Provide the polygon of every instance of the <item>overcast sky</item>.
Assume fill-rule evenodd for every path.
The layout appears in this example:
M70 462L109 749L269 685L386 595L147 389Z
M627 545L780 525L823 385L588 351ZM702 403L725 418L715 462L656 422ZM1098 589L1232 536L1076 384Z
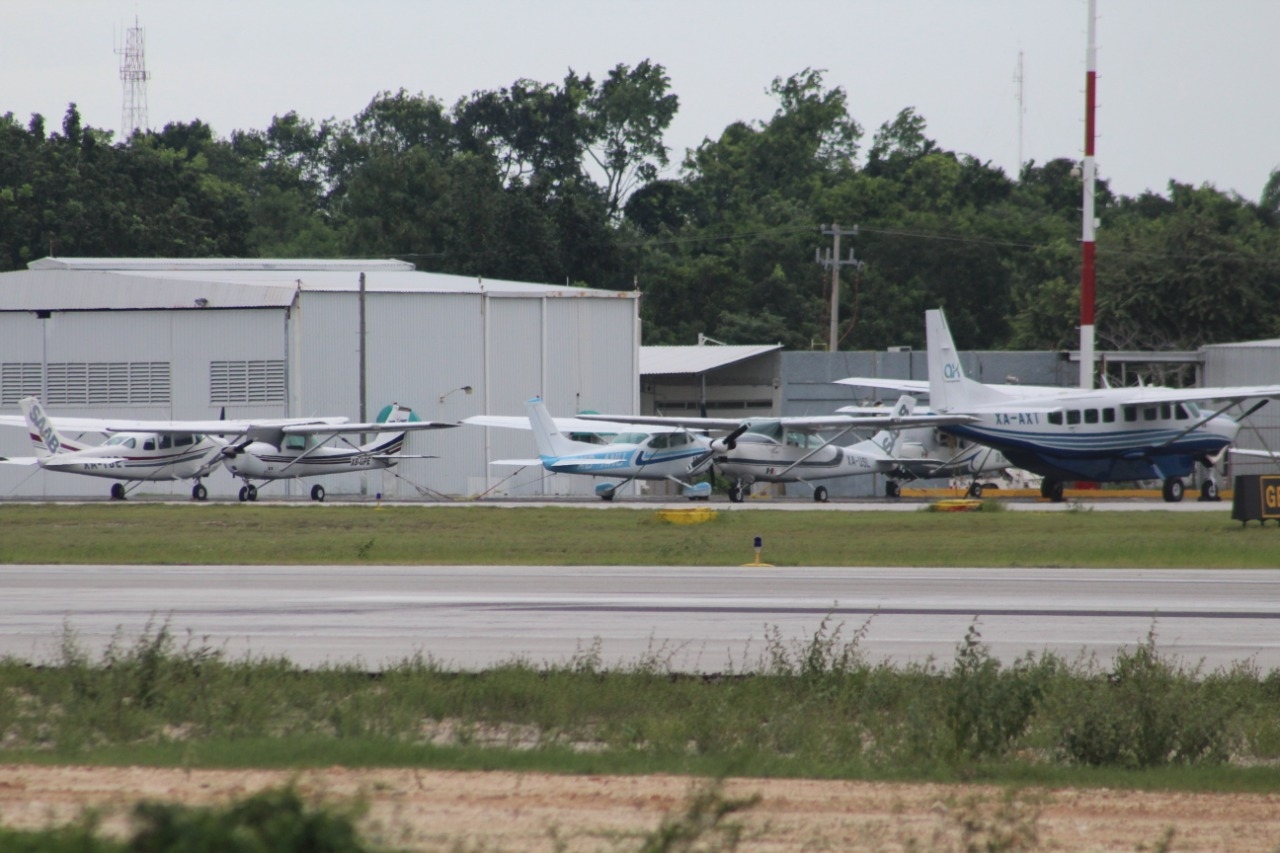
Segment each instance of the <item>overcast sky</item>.
M37 111L56 129L69 102L75 102L87 124L120 132L122 98L117 49L136 17L145 32L150 127L200 118L224 138L237 129L265 129L273 117L294 110L307 119L350 119L380 91L404 88L452 103L461 95L508 86L518 78L559 83L568 69L600 78L619 62L632 66L647 58L666 67L681 108L667 135L674 177L684 150L720 133L731 121L766 121L776 108L767 91L771 80L812 68L826 69L825 83L847 91L851 114L866 130L865 148L876 128L910 105L928 121L928 134L946 149L974 155L1014 173L1018 160L1082 157L1087 0L544 0L364 0L0 0L0 113L11 112L24 123ZM1167 192L1167 182L1208 183L1255 200L1280 157L1280 49L1280 0L1099 0L1098 171L1118 193ZM1021 52L1024 78L1021 142L1015 73Z

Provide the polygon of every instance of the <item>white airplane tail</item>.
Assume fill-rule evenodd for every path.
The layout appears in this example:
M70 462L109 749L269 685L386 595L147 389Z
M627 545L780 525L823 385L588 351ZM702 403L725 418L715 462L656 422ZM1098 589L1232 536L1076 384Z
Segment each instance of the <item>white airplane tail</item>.
M926 311L930 405L935 412L946 413L964 409L971 406L992 403L1007 402L1010 398L1005 394L966 377L944 315L940 308Z
M900 430L879 430L870 440L890 455L895 455L904 431ZM911 394L903 394L896 403L894 409L894 416L903 417L911 415L917 402Z
M544 457L559 457L573 454L581 451L584 443L575 441L562 434L548 412L541 398L536 397L526 402L530 423L540 455Z
M20 400L20 405L29 427L30 438L34 446L37 458L45 458L62 453L70 452L77 448L66 442L58 432L37 398L27 397Z

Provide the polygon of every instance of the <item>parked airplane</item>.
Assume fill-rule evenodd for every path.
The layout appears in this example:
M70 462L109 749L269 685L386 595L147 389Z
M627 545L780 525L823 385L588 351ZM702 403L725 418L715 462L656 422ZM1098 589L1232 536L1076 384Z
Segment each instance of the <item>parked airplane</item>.
M402 458L435 458L419 455L406 455L401 452L408 432L430 429L451 428L458 424L411 420L416 417L408 407L391 404L376 423L344 423L337 425L320 425L313 423L256 426L246 429L227 445L225 466L244 483L238 494L240 501L256 501L258 489L253 480L268 481L392 468ZM392 433L391 437L381 437L360 446L352 445L342 436L372 433ZM323 501L326 493L324 487L317 483L310 490L311 500ZM333 446L326 443L340 437L347 446Z
M188 421L156 421L49 416L36 398L30 397L20 400L23 416L0 415L0 425L28 426L36 456L0 458L1 463L116 479L110 490L112 499L121 499L143 482L192 479L192 499L205 501L208 491L202 480L223 463L234 461L239 469L253 478L270 479L382 467L395 440L348 451L320 447L316 437L324 434L326 440L338 434L432 428L454 425L423 422L384 424L348 424L345 417ZM288 458L296 462L305 456L333 451L346 457L347 467L341 467L341 459L318 471L285 471L286 464L257 456L291 440L304 444ZM66 439L62 431L108 435L107 441L94 447ZM256 489L247 480L240 499L256 499ZM323 488L313 489L312 498L323 500Z
M1162 481L1165 501L1180 502L1184 493L1183 478L1192 475L1196 461L1210 470L1234 439L1241 424L1225 413L1249 400L1260 400L1239 417L1246 417L1270 399L1280 397L1280 385L1178 389L1162 387L1083 389L983 385L965 376L942 310L926 311L930 406L935 412L970 415L973 421L946 427L949 433L1000 450L1014 466L1042 475L1041 495L1057 502L1063 499L1063 481L1115 482L1154 479ZM838 381L843 384L887 387L888 380L851 378ZM1211 475L1201 488L1202 499L1217 499L1217 486ZM1202 411L1198 403L1218 400L1226 405L1211 411Z
M123 499L129 490L141 482L189 479L193 481L192 498L205 501L208 491L201 481L224 460L225 442L193 424L178 430L157 429L158 423L139 421L114 421L80 418L57 419L57 425L34 396L20 400L23 417L0 416L0 424L28 427L36 456L0 458L0 463L37 467L41 469L108 478L133 483L127 489L125 482L114 483L111 488L112 499ZM64 438L58 427L76 432L110 435L105 443L94 446L84 445Z
M966 416L915 414L913 397L905 395L892 410L849 409L839 414L745 419L653 416L583 415L586 420L629 420L637 424L669 426L695 430L732 430L727 436L711 441L707 458L730 483L728 495L731 502L743 502L756 482L800 482L862 474L880 473L895 479L890 495L898 494L896 480L910 477L897 455L902 430L907 427L934 427L965 422ZM858 428L879 430L873 437L845 448L832 443ZM813 486L814 501L826 502L830 496L827 487ZM825 439L822 433L837 431ZM931 476L946 476L945 471Z
M463 423L481 426L529 429L533 431L539 454L537 459L495 460L489 464L520 466L540 465L549 472L613 478L622 481L599 483L594 491L602 500L612 500L618 489L634 480L668 480L678 483L689 500L708 499L710 483L691 484L687 479L700 472L710 460L711 442L705 436L672 427L641 431L625 419L551 418L541 398L533 398L526 402L528 418L483 415L466 418ZM568 432L611 436L602 444L570 438Z

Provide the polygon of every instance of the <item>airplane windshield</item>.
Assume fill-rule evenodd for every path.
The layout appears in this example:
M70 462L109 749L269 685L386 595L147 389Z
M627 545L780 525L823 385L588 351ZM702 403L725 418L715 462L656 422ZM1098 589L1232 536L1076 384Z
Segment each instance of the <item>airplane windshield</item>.
M125 435L114 435L104 443L104 446L122 446L126 448L132 449L136 448L136 440L133 436Z
M613 444L640 444L650 437L648 433L619 433L608 443Z
M778 421L764 421L750 426L744 435L754 434L763 436L780 442L782 440L783 432L782 424Z

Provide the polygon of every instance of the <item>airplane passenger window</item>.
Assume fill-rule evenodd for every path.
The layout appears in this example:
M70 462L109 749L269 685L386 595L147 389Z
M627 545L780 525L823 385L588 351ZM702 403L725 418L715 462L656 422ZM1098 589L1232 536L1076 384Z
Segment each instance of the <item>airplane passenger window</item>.
M181 447L188 446L194 443L192 435L176 435L173 440L174 447Z
M1081 420L1081 415L1080 410L1067 410L1067 424L1072 425L1079 424Z
M1172 418L1172 412L1171 405L1167 403L1161 405L1161 418L1167 420Z
M1124 414L1124 420L1127 422L1137 422L1137 408L1132 406L1126 406L1123 408Z
M1153 421L1157 419L1158 411L1156 407L1145 407L1143 410L1143 419L1147 421Z
M284 445L282 449L294 451L301 451L306 449L306 436L302 435L288 435L284 441Z
M144 440L143 449L146 450L156 450L156 442L154 438L148 438Z
M159 449L170 449L172 446L172 437L168 435L162 435L159 440Z
M1050 424L1057 425L1062 425L1063 421L1063 415L1061 411L1048 412L1047 419Z
M1099 417L1098 410L1094 409L1084 410L1084 423L1095 424L1099 422Z
M1102 411L1102 419L1104 423L1114 423L1116 419L1115 408L1104 408Z

